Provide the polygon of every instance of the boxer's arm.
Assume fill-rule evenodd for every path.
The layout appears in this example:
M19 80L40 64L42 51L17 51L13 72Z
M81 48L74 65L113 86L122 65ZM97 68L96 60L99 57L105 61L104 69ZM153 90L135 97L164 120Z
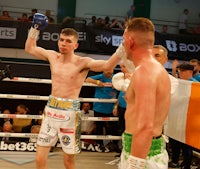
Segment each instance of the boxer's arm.
M131 155L140 158L144 159L146 158L150 148L152 141L154 126L155 114L156 98L156 84L154 80L152 79L146 78L150 76L151 75L143 70L145 69L140 67L133 75L132 78L133 83L131 83L130 89L133 89L134 93L134 98L130 98L128 101L129 103L135 101L135 104L133 109L128 111L134 111L134 114L129 118L132 118L133 123L132 127L134 138L133 136L131 150Z
M86 78L85 82L88 83L96 84L98 86L103 87L103 83L99 80L93 79L89 77L87 78Z
M46 16L42 14L38 13L37 12L34 16L31 28L30 28L27 39L25 45L25 51L30 54L38 58L45 60L47 60L47 56L48 56L47 52L48 51L43 48L37 46L37 41L40 31L41 30L45 28L48 24L48 21Z

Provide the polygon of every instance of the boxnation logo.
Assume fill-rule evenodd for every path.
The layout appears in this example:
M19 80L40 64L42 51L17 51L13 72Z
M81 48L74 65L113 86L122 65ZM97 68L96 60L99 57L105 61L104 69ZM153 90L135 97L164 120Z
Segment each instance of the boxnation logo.
M15 28L4 27L0 27L0 39L16 39L17 29Z
M185 43L176 43L175 41L171 40L166 40L166 45L168 50L172 52L176 52L178 51L185 52L189 52L198 53L200 50L200 45L196 44L188 43L189 44Z

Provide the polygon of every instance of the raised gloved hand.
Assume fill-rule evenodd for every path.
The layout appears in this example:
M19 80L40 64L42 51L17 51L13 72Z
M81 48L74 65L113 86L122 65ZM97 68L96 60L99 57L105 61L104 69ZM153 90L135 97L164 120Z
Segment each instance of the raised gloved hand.
M32 26L29 32L28 37L29 37L36 40L38 38L39 34L39 30L41 30L48 26L48 18L44 15L39 13L35 13L33 18L32 25Z
M120 91L124 91L124 93L127 89L130 83L130 80L129 79L125 79L124 77L124 73L120 72L118 73L116 73L112 78L112 83L114 88Z
M40 13L35 13L33 19L32 23L32 27L38 30L41 30L48 26L48 20L47 16L44 15Z
M115 53L117 56L118 57L122 60L126 68L129 72L129 73L133 73L133 72L135 69L135 67L133 63L129 60L127 58L126 52L123 45L121 44L120 44Z

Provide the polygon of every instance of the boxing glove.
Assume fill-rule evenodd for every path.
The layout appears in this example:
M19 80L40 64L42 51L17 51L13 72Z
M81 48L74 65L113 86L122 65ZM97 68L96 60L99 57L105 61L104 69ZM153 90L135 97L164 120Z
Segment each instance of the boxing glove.
M124 91L123 92L127 91L127 89L130 83L130 80L128 79L124 79L124 73L120 72L118 73L116 73L112 78L112 83L114 88L120 91Z
M44 15L40 13L35 13L33 19L32 23L32 27L38 30L41 30L48 26L48 20L47 16Z
M133 63L134 62L132 62L129 60L127 58L126 52L123 45L121 44L120 44L115 53L117 57L119 57L123 62L126 68L129 72L129 73L133 73L134 69L135 71L135 67Z
M32 25L32 26L29 32L28 37L33 39L37 40L37 39L39 35L39 30L41 30L48 26L48 20L46 16L42 14L38 13L35 13L33 18Z

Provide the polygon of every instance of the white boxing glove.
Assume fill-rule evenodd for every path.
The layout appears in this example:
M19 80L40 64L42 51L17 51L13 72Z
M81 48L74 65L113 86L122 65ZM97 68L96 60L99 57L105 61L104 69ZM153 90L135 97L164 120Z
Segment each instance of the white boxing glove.
M129 73L133 73L134 69L135 71L135 67L133 63L134 62L132 62L129 60L127 58L126 52L123 45L121 44L120 44L115 53L117 56L118 57L122 60L126 68L129 72Z
M116 74L112 77L112 83L114 88L120 91L125 91L123 92L127 91L127 89L130 83L130 80L128 79L124 79L124 73L120 72Z

